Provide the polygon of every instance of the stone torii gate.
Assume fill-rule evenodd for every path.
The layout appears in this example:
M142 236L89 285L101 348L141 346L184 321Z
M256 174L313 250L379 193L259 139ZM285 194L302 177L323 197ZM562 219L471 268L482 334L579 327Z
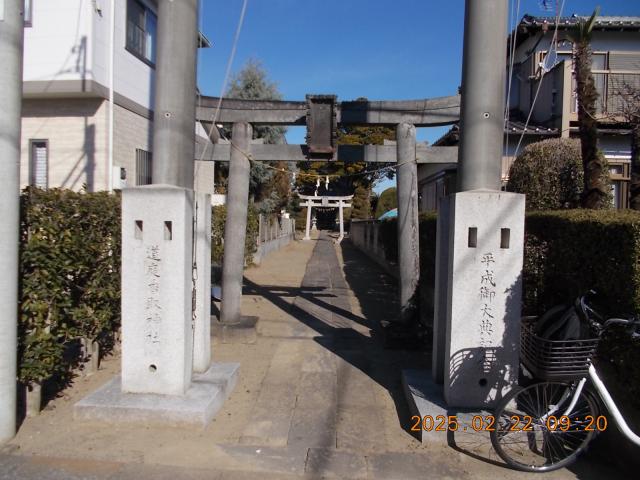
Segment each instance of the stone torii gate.
M399 322L407 323L415 312L415 296L419 279L419 249L417 163L456 163L458 155L457 147L432 147L416 145L416 128L448 125L458 122L460 113L460 95L429 99L397 101L359 101L338 102L334 95L307 95L306 101L243 100L203 97L196 111L197 120L211 126L217 111L216 123L232 125L231 144L216 144L208 151L196 151L196 159L230 162L227 201L227 220L225 226L225 253L223 262L221 320L223 327L246 329L250 320L241 318L240 309L242 289L244 248L248 201L250 161L287 161L291 162L324 161L396 163L398 207L398 254L400 277ZM337 128L341 125L376 125L396 128L396 145L337 145ZM251 144L253 125L307 126L307 145L269 145Z
M310 240L310 227L312 215L312 207L338 208L339 212L340 235L337 241L339 243L344 239L344 224L343 209L353 206L349 203L344 203L352 200L353 196L308 196L300 195L299 197L307 202L300 205L307 208L307 215L305 235L304 240Z

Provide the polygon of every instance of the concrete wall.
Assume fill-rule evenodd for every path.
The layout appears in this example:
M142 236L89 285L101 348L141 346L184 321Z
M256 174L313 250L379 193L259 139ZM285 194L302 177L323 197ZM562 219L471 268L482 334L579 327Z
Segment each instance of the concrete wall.
M379 265L388 273L394 277L399 279L398 265L386 259L383 245L379 229L380 222L375 220L352 220L350 225L349 236L350 241L360 250L368 256Z
M29 184L29 140L48 140L49 155L48 160L49 168L48 175L50 187L59 187L80 190L85 183L89 191L103 190L108 188L107 181L107 110L105 100L97 99L28 99L23 102L23 109L21 147L21 188Z
M259 234L257 240L257 249L253 257L253 262L258 265L270 253L278 250L289 244L295 237L295 220L292 219L282 218L279 223L278 221L269 222L264 220L262 215L259 216Z

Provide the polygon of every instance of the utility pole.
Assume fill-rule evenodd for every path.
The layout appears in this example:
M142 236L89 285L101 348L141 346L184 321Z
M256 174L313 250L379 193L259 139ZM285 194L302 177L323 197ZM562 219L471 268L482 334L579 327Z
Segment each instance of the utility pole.
M504 129L505 77L505 55L506 47L508 6L506 0L466 0L465 13L463 59L459 157L457 179L457 188L458 192L480 189L500 190L501 163Z
M10 440L15 436L16 425L17 339L18 293L19 218L20 214L19 177L21 132L23 37L24 28L23 9L23 0L4 0L0 5L0 89L0 103L2 110L0 117L0 195L0 265L0 345L0 444Z
M196 84L196 72L197 50L194 45L198 39L198 0L158 0L158 44L154 117L153 162L153 183L174 185L190 189L194 187Z

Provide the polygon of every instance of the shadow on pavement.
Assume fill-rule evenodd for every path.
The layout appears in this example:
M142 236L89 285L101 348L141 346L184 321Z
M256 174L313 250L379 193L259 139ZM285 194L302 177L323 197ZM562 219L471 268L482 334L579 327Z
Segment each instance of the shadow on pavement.
M344 261L344 266L339 265L333 241L323 231L309 260L302 285L298 288L258 285L245 278L245 293L261 296L319 334L313 338L318 343L386 389L394 402L399 422L404 430L410 434L410 414L401 383L400 371L405 368L425 368L427 359L422 352L384 349L379 321L393 319L397 308L395 280L391 278L369 259L358 251L347 240L340 245ZM360 304L363 317L353 314L350 307L349 290L354 294ZM346 388L338 373L338 404L340 404L341 394ZM286 301L288 297L295 297L293 304Z

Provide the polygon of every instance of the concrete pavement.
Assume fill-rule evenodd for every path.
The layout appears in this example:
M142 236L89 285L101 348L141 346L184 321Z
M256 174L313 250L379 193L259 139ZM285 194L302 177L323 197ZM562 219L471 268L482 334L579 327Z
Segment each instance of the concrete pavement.
M250 344L213 344L214 361L239 361L241 365L239 384L212 424L205 430L165 427L158 425L111 425L73 421L72 404L111 378L120 369L118 357L106 359L97 375L77 379L74 385L52 401L38 418L25 420L16 439L0 452L0 478L95 479L166 478L248 479L329 478L370 479L457 478L468 479L523 478L527 475L504 468L489 445L489 437L483 434L456 436L455 448L423 445L409 433L410 414L401 389L400 372L403 368L427 368L430 356L426 353L383 350L378 323L396 314L396 287L394 281L346 241L337 247L325 233L313 241L295 242L265 259L260 267L246 270L242 314L260 316L257 342ZM589 453L576 467L545 475L553 479L625 477Z

